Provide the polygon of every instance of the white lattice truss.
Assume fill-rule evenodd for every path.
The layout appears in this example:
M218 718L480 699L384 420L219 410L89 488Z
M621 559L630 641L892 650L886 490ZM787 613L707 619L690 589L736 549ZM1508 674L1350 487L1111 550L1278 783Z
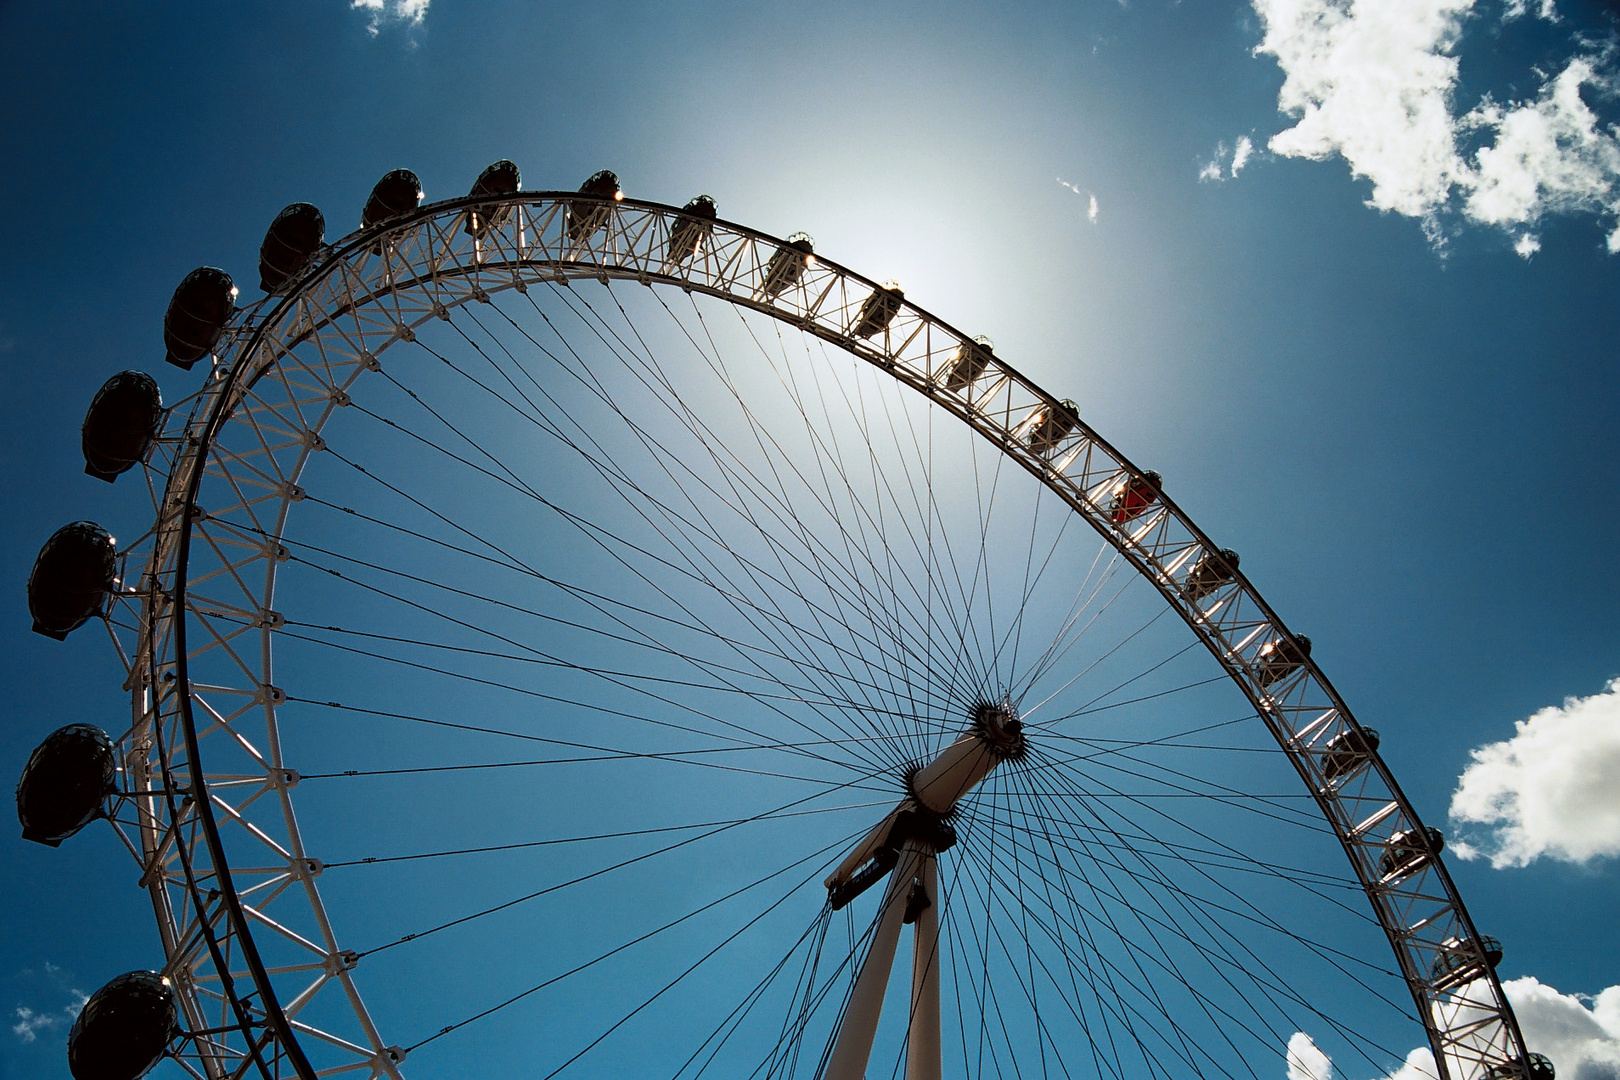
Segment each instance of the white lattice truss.
M733 224L688 218L672 206L559 193L524 193L497 200L444 201L354 235L325 250L286 293L239 311L220 342L203 390L175 408L146 470L157 513L152 530L124 550L115 621L135 627L119 644L132 694L132 726L119 741L127 790L112 816L143 869L187 1032L179 1064L198 1078L355 1075L399 1077L404 1057L374 1027L354 980L356 956L337 942L316 885L323 865L303 849L291 796L299 776L282 761L276 711L288 696L272 677L272 644L283 621L273 605L282 534L307 461L324 448L321 429L395 342L414 340L414 327L504 290L598 278L695 291L775 317L867 360L962 420L1058 495L1148 579L1245 693L1336 832L1398 959L1445 1080L1506 1080L1525 1075L1523 1039L1477 934L1438 855L1423 854L1387 873L1380 865L1391 836L1423 826L1381 759L1331 779L1329 742L1359 727L1330 683L1310 660L1276 681L1260 651L1290 633L1240 573L1211 592L1187 580L1214 544L1166 496L1123 526L1113 522L1112 501L1141 472L1080 421L1054 439L1031 438L1061 404L954 328L833 262L804 258L778 239ZM862 318L885 304L894 312L885 329L868 334ZM462 228L475 204L490 225L476 238ZM260 858L225 866L223 832L232 851L257 850ZM569 237L569 205L580 220L599 224L578 240Z

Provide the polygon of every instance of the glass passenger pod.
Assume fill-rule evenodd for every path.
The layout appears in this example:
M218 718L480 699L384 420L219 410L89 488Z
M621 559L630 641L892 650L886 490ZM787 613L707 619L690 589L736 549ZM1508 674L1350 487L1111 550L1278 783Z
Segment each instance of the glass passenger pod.
M28 603L34 631L60 641L88 620L103 613L105 598L114 585L116 551L114 538L98 525L88 521L77 521L59 528L46 542L37 556L27 584Z
M887 281L873 291L863 303L851 331L853 336L870 338L886 330L903 305L904 294L897 281Z
M1324 748L1321 765L1325 779L1331 784L1353 775L1363 767L1380 744L1379 732L1370 728L1348 728L1331 738Z
M1473 942L1465 939L1451 938L1444 942L1431 968L1430 985L1436 992L1444 992L1465 985L1483 977L1487 970L1494 971L1503 958L1503 948L1497 939L1486 936L1479 939L1477 951Z
M1311 653L1311 639L1302 635L1295 635L1292 640L1281 637L1275 638L1260 649L1255 662L1255 679L1262 688L1268 689L1302 668Z
M972 341L959 345L947 365L944 387L947 391L960 391L968 389L982 377L993 357L993 343L989 338L981 335Z
M228 273L216 267L199 267L188 274L176 288L165 314L163 332L167 363L189 370L198 359L209 354L220 338L224 327L234 312L238 291Z
M784 245L773 254L765 269L762 291L768 299L775 299L784 291L801 280L805 268L814 263L814 248L812 238L806 232L796 232L789 236Z
M1116 525L1124 525L1138 518L1159 500L1163 477L1155 471L1148 471L1142 475L1130 477L1114 498L1109 509L1109 520Z
M1033 453L1044 457L1049 456L1059 447L1063 440L1079 423L1077 405L1071 400L1065 399L1059 402L1038 405L1026 416L1017 429L1023 432L1026 444Z
M121 975L107 983L86 1001L68 1035L68 1057L70 1071L75 1080L138 1080L159 1062L180 1032L176 1002L168 980L153 971L137 971Z
M567 237L577 244L594 233L607 222L614 204L624 198L617 176L613 171L604 169L593 174L579 187L579 193L597 197L591 200L569 200L566 205L567 225Z
M1556 1080L1556 1071L1552 1062L1545 1055L1533 1052L1528 1055L1528 1062L1519 1059L1494 1067L1487 1073L1487 1080Z
M701 193L686 204L671 228L668 250L668 261L675 263L683 263L696 255L712 234L713 224L717 217L717 208L714 198Z
M1194 602L1201 601L1234 579L1240 564L1240 558L1237 552L1231 549L1221 549L1217 551L1204 551L1188 573L1183 586L1184 593Z
M418 208L424 196L420 181L412 170L400 168L388 172L376 183L363 208L361 228L368 228L383 221L409 213Z
M261 290L271 295L282 295L309 266L324 242L325 220L319 209L310 203L300 202L285 207L272 222L261 245L259 265Z
M115 791L116 761L112 741L102 729L86 724L70 724L51 733L31 754L22 772L16 792L17 811L23 839L55 847L101 815L104 800Z
M1391 836L1379 861L1378 867L1384 881L1397 881L1408 877L1422 869L1444 846L1443 835L1434 827L1400 831Z
M155 441L162 421L163 409L160 390L155 380L144 372L129 370L115 374L98 391L92 400L81 428L81 445L87 474L110 483L146 457Z
M521 176L518 168L511 160L501 159L487 166L478 176L469 192L469 197L485 197L496 198L516 194L521 188ZM474 207L467 212L464 228L465 233L480 239L490 230L502 224L511 213L511 204L500 204L486 207Z

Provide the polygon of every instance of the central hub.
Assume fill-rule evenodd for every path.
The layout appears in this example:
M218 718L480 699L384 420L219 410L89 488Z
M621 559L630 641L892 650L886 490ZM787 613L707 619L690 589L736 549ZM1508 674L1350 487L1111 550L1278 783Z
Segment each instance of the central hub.
M947 820L961 799L979 785L1001 762L1021 758L1027 750L1022 723L1009 699L981 700L971 710L968 729L931 761L913 770L907 777L907 796L857 844L825 882L833 908L842 908L896 865L901 850L909 845L933 855L954 845L956 837Z

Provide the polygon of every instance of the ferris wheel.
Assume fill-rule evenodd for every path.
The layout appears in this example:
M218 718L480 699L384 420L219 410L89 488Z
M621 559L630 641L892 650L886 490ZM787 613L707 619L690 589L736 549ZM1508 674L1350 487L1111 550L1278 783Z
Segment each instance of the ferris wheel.
M162 945L152 971L120 974L89 999L69 1040L77 1080L133 1080L155 1066L201 1078L562 1074L775 1078L1281 1077L1294 1033L1305 1033L1350 1075L1382 1076L1427 1044L1439 1080L1552 1080L1551 1064L1528 1052L1494 970L1502 948L1474 928L1426 828L1310 652L1165 489L1003 357L883 284L822 258L804 233L781 239L721 220L707 195L678 207L628 199L607 170L574 191L522 192L514 164L486 168L466 197L424 205L415 174L391 171L365 202L358 231L328 245L321 211L299 202L274 219L260 253L262 299L242 307L231 275L205 266L180 283L163 322L168 361L202 375L200 388L167 408L150 374L119 372L95 396L83 427L87 474L147 485L154 516L131 543L77 521L48 539L28 584L35 629L58 638L93 620L108 625L132 702L128 726L75 724L45 738L17 788L24 836L52 845L105 817L139 865Z

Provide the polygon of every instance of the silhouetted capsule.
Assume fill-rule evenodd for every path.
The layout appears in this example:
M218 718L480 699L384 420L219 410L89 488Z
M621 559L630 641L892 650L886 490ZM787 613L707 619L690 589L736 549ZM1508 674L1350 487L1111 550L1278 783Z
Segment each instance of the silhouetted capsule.
M879 287L864 301L851 332L855 337L871 337L886 329L902 307L904 295L897 282L889 281Z
M1184 584L1184 590L1191 600L1198 601L1213 593L1222 585L1234 579L1240 562L1238 553L1230 549L1222 549L1218 551L1205 551L1195 563Z
M175 998L167 980L155 972L136 970L111 980L88 999L71 1029L68 1038L69 1067L74 1080L137 1080L157 1064L180 1031Z
M48 539L37 557L27 585L28 602L34 631L59 640L102 611L105 596L113 584L116 551L113 538L101 527L87 520L64 525Z
M1422 829L1413 829L1397 832L1387 841L1385 851L1379 861L1379 872L1386 878L1404 878L1418 871L1443 849L1444 843L1443 836L1437 828L1430 827Z
M992 359L994 345L988 337L981 336L958 347L949 363L944 388L951 391L958 391L969 387L981 377Z
M480 173L470 191L469 196L499 198L516 194L521 189L521 177L517 166L509 160L501 159L488 166ZM506 220L510 213L510 204L498 203L485 207L474 207L468 211L464 230L467 234L480 237Z
M324 241L325 220L319 209L310 203L298 202L285 207L272 222L261 245L259 266L262 290L271 295L278 295L307 268Z
M1112 502L1109 513L1110 519L1116 526L1131 522L1148 510L1159 499L1163 476L1154 471L1149 471L1138 477L1131 477Z
M167 361L188 371L197 360L210 353L234 311L234 302L238 292L229 274L215 267L200 267L188 274L177 287L172 297L164 319L164 341Z
M700 194L687 203L671 229L668 257L671 262L683 262L693 257L702 247L712 233L713 223L717 216L717 208L714 200L706 194Z
M115 761L113 745L105 732L91 725L73 724L51 733L33 752L23 770L16 792L17 811L24 839L55 847L100 815L103 800L114 791Z
M1330 783L1352 774L1363 766L1380 744L1379 732L1370 728L1350 728L1337 734L1327 743L1322 760L1323 775Z
M418 177L410 169L395 169L385 174L374 187L364 206L362 216L362 228L367 228L384 220L411 212L418 207L423 197L423 191Z
M1311 638L1296 634L1292 640L1280 637L1273 640L1261 648L1256 659L1256 680L1262 688L1269 688L1301 668L1311 653Z
M1072 400L1066 399L1058 403L1039 405L1028 414L1020 425L1027 431L1025 442L1034 453L1045 456L1051 454L1079 422L1077 406Z
M1508 1063L1491 1068L1487 1074L1488 1080L1555 1080L1556 1071L1552 1063L1545 1055L1538 1053L1530 1053L1527 1065L1517 1059Z
M597 197L601 200L569 200L566 209L568 221L567 234L570 240L577 242L592 234L607 221L613 203L624 199L616 173L605 169L591 175L579 188L580 193Z
M131 370L114 374L98 391L92 400L81 428L81 446L86 463L85 473L110 483L146 456L156 438L163 411L160 391L155 379L142 372Z
M1474 981L1484 976L1486 970L1494 970L1503 958L1502 946L1497 939L1486 936L1479 939L1477 950L1474 943L1464 939L1452 938L1443 943L1439 954L1431 967L1430 984L1434 990L1445 991Z
M788 236L786 243L773 254L766 267L762 289L765 296L773 299L790 286L797 283L802 276L804 269L814 261L813 239L806 233L798 232Z

